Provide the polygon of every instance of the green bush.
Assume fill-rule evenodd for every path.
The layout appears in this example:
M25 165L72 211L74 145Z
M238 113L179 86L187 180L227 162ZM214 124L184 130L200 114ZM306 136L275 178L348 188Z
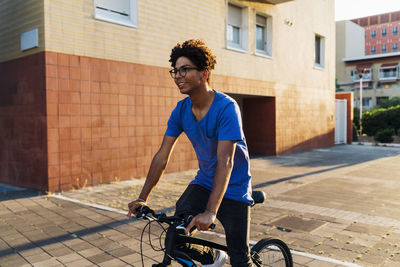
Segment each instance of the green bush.
M400 105L393 107L376 109L372 111L368 111L363 113L362 123L363 129L363 133L364 133L370 136L375 136L379 130L390 129L394 130L394 133L398 135L400 132Z
M374 140L381 143L392 143L394 139L393 138L394 130L390 128L386 129L384 129L377 131L377 132L374 136Z
M360 109L356 107L354 107L353 111L354 117L353 121L355 124L357 129L359 129L359 125L360 113Z
M353 136L352 136L353 138L351 139L355 142L358 141L358 132L357 134L358 129L355 123L353 121L353 134L352 132Z
M386 99L381 100L379 104L377 105L381 108L388 108L394 106L400 105L400 97L392 97L394 98Z

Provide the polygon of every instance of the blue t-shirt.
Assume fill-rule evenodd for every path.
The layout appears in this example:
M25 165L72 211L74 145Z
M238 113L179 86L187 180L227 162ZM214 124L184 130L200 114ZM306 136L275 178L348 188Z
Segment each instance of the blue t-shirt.
M177 137L184 131L191 142L196 152L199 164L199 170L195 178L190 184L198 184L210 190L212 189L213 181L216 170L217 162L217 151L218 141L230 140L237 141L234 159L234 163L227 190L223 197L252 204L253 200L251 196L252 191L251 186L251 178L248 152L244 134L242 130L242 124L240 110L236 102L231 98L225 94L215 91L215 97L206 115L199 121L196 120L192 112L192 103L189 96L178 102L176 108L173 110L168 122L168 127L165 134L168 136Z

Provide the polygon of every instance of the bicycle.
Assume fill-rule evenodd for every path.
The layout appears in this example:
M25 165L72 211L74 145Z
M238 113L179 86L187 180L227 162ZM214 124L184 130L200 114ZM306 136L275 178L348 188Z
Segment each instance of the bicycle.
M192 244L201 245L213 249L227 251L227 247L223 245L203 239L192 236L185 235L185 228L190 222L193 216L180 217L176 216L168 216L164 213L158 213L146 206L141 206L137 211L139 212L136 217L145 219L149 221L142 230L140 245L140 250L142 265L144 267L143 250L143 238L146 227L149 227L149 239L150 245L153 250L164 252L164 257L162 263L152 265L154 266L170 266L172 260L185 267L192 267L199 266L186 254L175 248L185 244ZM265 266L280 266L293 267L292 255L289 248L284 242L278 239L267 238L259 241L252 247L250 255L254 265L258 267ZM161 249L157 250L152 244L150 236L150 227L151 223L156 223L162 227L162 231L158 238L159 240ZM167 230L163 224L167 224L174 229L172 237L168 239L168 243L162 248L162 239ZM253 198L255 202L253 205L264 202L265 198L265 193L261 191L253 191ZM215 223L210 226L211 230L215 228Z

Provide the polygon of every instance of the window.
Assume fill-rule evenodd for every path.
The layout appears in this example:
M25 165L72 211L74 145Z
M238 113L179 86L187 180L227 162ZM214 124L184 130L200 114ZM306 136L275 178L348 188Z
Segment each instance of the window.
M371 38L374 39L376 38L376 30L372 30L371 33Z
M383 96L385 97L376 97L376 105L379 105L381 102L389 99L389 97L385 96L387 97Z
M227 47L242 50L247 50L247 9L228 3L227 27Z
M273 54L272 53L272 24L271 17L257 14L256 17L255 33L256 39L256 54L259 53L269 55Z
M325 38L319 35L315 35L315 66L319 67L323 67L324 65L324 50Z
M371 49L371 54L376 54L376 46L372 46Z
M386 37L387 35L387 30L386 29L382 29L381 33L382 35L382 37Z
M382 49L381 53L386 53L387 51L387 46L386 45L382 45L381 51Z
M137 0L115 0L111 1L107 0L94 0L95 10L94 15L96 19L102 20L118 24L131 27L137 27L138 23L137 16Z
M393 36L397 36L398 34L398 27L394 27L393 29L392 27L392 32Z
M367 98L363 98L362 101L363 108L368 108L372 107L372 98L370 97L365 97Z
M388 64L382 64L380 68L379 69L379 79L380 81L385 80L394 80L398 78L399 68L397 63L390 64L390 63Z
M395 43L393 44L392 45L392 52L397 52L398 50L398 45L399 44Z

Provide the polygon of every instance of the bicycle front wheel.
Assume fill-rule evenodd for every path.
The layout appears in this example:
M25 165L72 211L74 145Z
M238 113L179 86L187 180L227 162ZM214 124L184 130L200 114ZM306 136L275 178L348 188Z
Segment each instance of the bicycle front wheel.
M280 267L292 267L293 265L292 256L290 250L286 244L282 241L278 239L263 239L258 241L251 250L251 254L254 265L259 267L263 266Z

